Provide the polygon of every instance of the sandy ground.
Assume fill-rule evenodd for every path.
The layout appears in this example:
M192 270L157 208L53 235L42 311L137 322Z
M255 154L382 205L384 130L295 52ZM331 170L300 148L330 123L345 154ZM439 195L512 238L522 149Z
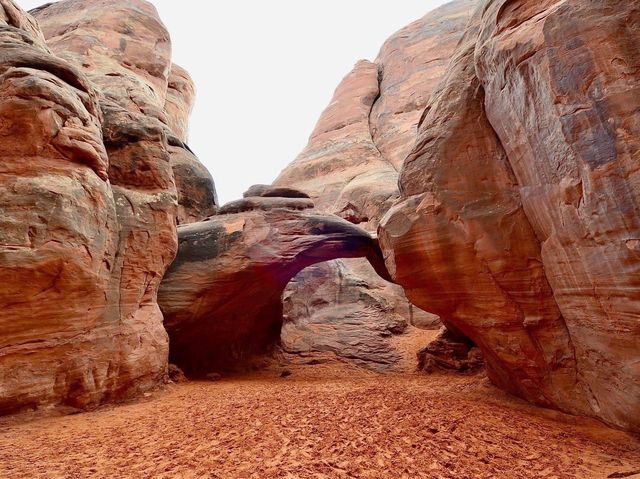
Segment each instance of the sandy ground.
M141 401L72 416L27 421L14 418L0 422L0 478L296 478L432 478L479 479L640 477L640 440L592 421L532 407L495 389L482 374L474 376L408 374L383 376L348 367L322 364L314 366L292 366L290 377L280 377L277 370L250 377L172 385Z

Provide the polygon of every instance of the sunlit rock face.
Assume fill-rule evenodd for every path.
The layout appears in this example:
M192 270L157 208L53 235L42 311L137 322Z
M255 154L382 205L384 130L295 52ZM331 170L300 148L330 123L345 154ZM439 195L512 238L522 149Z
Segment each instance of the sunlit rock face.
M442 76L476 2L472 0L460 0L442 7L394 34L383 46L375 62L359 61L336 89L333 99L321 116L304 151L283 171L274 184L278 186L292 186L309 193L321 211L334 213L370 231L375 231L380 219L398 198L398 169L415 141L415 129L432 90ZM381 280L371 270L367 262L350 260L315 266L299 273L285 292L285 326L282 337L284 348L292 352L331 351L342 357L376 369L391 370L403 355L391 342L392 336L411 331L407 327L410 322L426 328L438 327L438 318L410 306L401 288Z
M377 242L364 230L334 215L314 212L312 200L302 197L250 196L224 206L218 214L205 221L179 227L179 249L177 257L163 281L159 292L159 302L165 317L165 324L171 340L171 360L189 375L196 376L247 369L278 345L283 316L282 293L288 282L302 269L313 264L337 258L367 258L380 274L389 279Z
M1 129L0 204L0 377L0 414L44 407L81 409L131 396L157 385L166 374L168 343L156 297L159 283L177 250L176 220L179 215L173 169L175 156L191 154L181 140L193 92L183 74L171 65L169 36L152 6L145 1L64 1L33 10L36 20L9 0L0 0L2 92L0 96ZM201 219L211 213L183 208L183 217ZM203 196L215 197L212 182L207 183Z
M602 419L611 425L640 430L640 254L638 248L640 233L640 180L638 162L640 87L640 10L631 2L589 2L578 0L531 2L514 0L485 2L478 8L449 66L448 72L430 99L419 127L416 145L404 163L400 176L401 198L381 221L379 233L389 270L414 304L440 315L444 323L463 333L482 349L492 381L503 388L536 403Z

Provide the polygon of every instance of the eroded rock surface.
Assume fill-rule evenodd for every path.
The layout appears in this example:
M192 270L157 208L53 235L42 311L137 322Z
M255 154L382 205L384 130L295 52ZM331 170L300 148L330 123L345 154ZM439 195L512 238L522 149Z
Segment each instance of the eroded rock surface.
M161 145L164 131L136 118L113 98L108 101L96 85L101 72L90 78L83 72L80 58L70 54L62 59L51 54L35 21L9 0L1 1L3 20L1 52L3 75L2 114L3 118L2 215L0 321L2 342L0 349L0 412L5 413L47 405L86 408L107 400L119 399L156 385L165 373L168 344L155 297L160 278L175 254L175 190L170 166ZM148 173L142 177L134 164L142 157L146 160ZM73 49L78 34L70 32L66 48ZM140 22L156 21L151 11L145 11ZM142 48L129 56L133 61L146 54ZM75 2L61 2L61 10ZM92 41L101 42L98 31Z
M175 137L168 135L168 149L178 197L178 207L176 217L178 224L186 224L199 221L215 214L218 208L218 200L214 182L211 174L208 170L198 159L188 146Z
M114 199L107 180L108 158L102 139L98 96L92 85L79 69L51 54L35 21L9 0L0 1L0 45L2 85L0 96L1 139L0 186L0 325L0 414L49 403L62 403L77 407L97 401L111 388L128 386L127 374L133 378L142 370L119 371L122 361L112 361L110 357L126 356L125 342L113 337L124 331L119 324L109 325L107 292L110 288L117 243L117 224Z
M437 371L454 371L462 373L473 373L481 370L484 365L484 359L481 350L475 345L466 336L456 333L449 325L449 328L443 327L436 338L432 341L424 348L418 352L418 369L430 373Z
M191 77L187 71L178 65L172 64L170 69L164 109L168 126L181 142L188 143L189 133L189 118L195 102L196 95L195 86Z
M450 56L462 34L475 0L460 0L440 8L396 33L383 46L375 62L359 61L338 87L330 104L321 116L304 151L281 174L273 185L295 187L309 193L320 210L336 214L370 231L375 231L380 219L398 198L398 169L415 141L415 129L431 91L445 72ZM380 280L365 262L356 260L315 266L300 273L287 290L285 297L286 326L283 332L283 344L293 351L330 351L378 369L391 368L401 355L388 340L391 335L407 331L409 321L427 327L437 324L435 317L409 305L401 288ZM354 348L361 351L354 356Z
M221 213L205 221L179 227L179 249L177 257L163 281L159 294L159 301L165 316L165 325L171 339L171 361L191 375L238 370L248 367L255 357L269 353L279 342L283 312L281 296L288 282L302 269L313 264L341 257L366 257L388 279L381 253L375 239L362 229L334 215L320 214L309 209L292 207L290 201L311 201L303 198L251 197L245 199L245 207L237 210L223 207Z
M177 219L179 225L202 220L214 214L217 210L218 202L215 186L211 174L188 146L188 134L189 116L195 100L195 88L189 73L179 66L173 63L169 76L168 85L164 108L166 116L166 122L170 130L168 136L170 159L174 175L178 198L178 206Z
M0 111L2 130L0 180L1 213L0 244L0 403L0 414L41 407L86 408L108 401L120 400L158 385L167 371L168 340L156 298L159 282L176 253L177 194L174 179L173 157L190 154L181 139L192 97L186 80L168 95L171 67L169 35L151 4L140 0L121 2L86 0L67 0L33 10L37 22L10 0L0 1L2 84ZM194 156L185 162L197 163Z
M195 89L192 80L185 70L171 62L171 47L169 34L159 18L155 6L145 1L120 2L87 0L66 0L39 8L33 11L52 50L59 56L82 66L89 79L98 86L102 95L101 104L107 127L128 144L122 148L116 145L131 160L111 161L111 183L115 182L117 176L138 177L134 183L149 183L164 189L168 183L164 177L172 176L173 188L177 188L178 208L174 214L180 224L203 219L215 213L217 202L215 187L211 175L187 146L188 117L194 103ZM157 150L145 151L143 144L136 150L147 159L141 162L134 158L136 148L131 144L145 136L158 145ZM105 142L110 142L109 136L105 133ZM145 201L155 202L150 196ZM144 161L154 165L143 165Z
M41 7L33 11L51 48L57 55L83 67L86 74L102 93L101 105L109 130L118 129L117 135L128 143L139 143L138 152L150 164L145 166L135 159L136 146L114 146L119 152L110 156L127 155L129 159L111 160L111 183L115 182L117 176L137 177L131 186L135 187L143 183L153 184L155 188L166 188L168 183L163 177L171 177L172 188L177 187L179 208L173 213L181 224L199 220L214 213L217 202L212 177L186 145L188 117L194 102L195 89L189 75L178 66L171 63L171 46L169 34L151 3L141 0L122 2L87 0L66 0ZM146 151L140 141L142 137L158 145L156 151ZM149 195L143 202L155 202ZM110 142L109 137L105 133L105 141Z
M640 65L640 10L629 2L586 2L575 0L536 3L514 0L486 2L478 8L441 84L430 99L419 128L417 144L404 164L400 178L402 198L381 221L380 234L389 269L415 304L436 313L483 349L490 378L499 386L536 403L596 417L616 426L640 429L640 332L640 257L635 246L640 235L638 156Z

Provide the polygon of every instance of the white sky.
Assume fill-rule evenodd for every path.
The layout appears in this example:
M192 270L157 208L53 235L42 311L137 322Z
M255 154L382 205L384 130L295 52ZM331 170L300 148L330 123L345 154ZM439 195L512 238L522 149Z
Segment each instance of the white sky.
M422 16L447 0L226 0L151 0L171 33L173 45L173 60L188 70L196 82L197 94L196 105L191 118L190 146L212 173L222 203L238 198L247 187L256 183L271 183L280 172L303 149L320 114L330 100L336 86L359 59L373 60L383 42L394 32ZM16 0L25 9L35 8L47 0Z

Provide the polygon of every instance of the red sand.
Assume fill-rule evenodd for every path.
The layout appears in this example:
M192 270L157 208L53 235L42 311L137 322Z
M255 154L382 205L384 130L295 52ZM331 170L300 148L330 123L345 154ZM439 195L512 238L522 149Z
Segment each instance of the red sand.
M283 379L273 373L247 378L173 385L141 401L73 416L42 419L19 423L25 418L4 419L0 424L0 478L8 478L279 478L463 478L604 478L617 472L640 478L640 440L592 421L533 407L496 390L484 376L466 376L409 374L385 377L345 367L319 365L291 367L292 375Z

